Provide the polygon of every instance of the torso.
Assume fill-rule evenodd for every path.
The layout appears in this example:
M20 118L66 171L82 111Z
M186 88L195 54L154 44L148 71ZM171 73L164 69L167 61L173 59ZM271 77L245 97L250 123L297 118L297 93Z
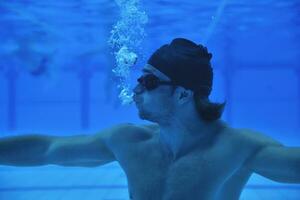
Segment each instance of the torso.
M127 176L129 192L132 200L180 200L184 199L207 200L216 200L227 199L234 200L238 199L244 186L252 173L243 165L246 160L254 151L251 145L248 145L241 140L237 129L227 129L222 131L219 136L211 145L204 149L195 149L191 152L175 161L170 161L167 156L162 150L158 138L158 127L153 125L142 128L138 133L127 133L131 135L124 135L121 137L127 137L128 142L116 144L117 148L113 149L117 159Z

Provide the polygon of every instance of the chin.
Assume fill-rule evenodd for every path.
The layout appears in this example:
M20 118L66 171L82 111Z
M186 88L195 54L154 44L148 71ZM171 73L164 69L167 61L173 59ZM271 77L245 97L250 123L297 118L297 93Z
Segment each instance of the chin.
M150 115L144 112L139 111L139 118L143 120L154 121L152 120Z
M139 118L143 120L147 120L152 122L157 123L157 121L159 121L158 117L160 116L156 115L159 113L157 112L150 111L152 112L150 112L146 110L148 108L144 109L146 108L142 106L137 106L137 107Z
M139 112L139 115L140 119L147 120L148 120L148 118L146 114L142 112Z
M146 115L140 115L140 119L149 121L154 123L158 123L159 121L160 120L156 120L158 119L152 116Z
M139 118L143 120L145 119L144 115L143 115L139 113Z

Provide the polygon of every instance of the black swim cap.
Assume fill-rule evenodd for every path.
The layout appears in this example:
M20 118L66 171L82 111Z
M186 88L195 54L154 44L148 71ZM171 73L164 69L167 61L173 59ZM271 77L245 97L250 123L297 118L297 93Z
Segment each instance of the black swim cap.
M208 53L207 48L201 45L198 45L191 41L183 38L176 38L170 44L166 44L161 47L153 53L151 57L149 58L148 63L163 73L171 79L175 84L191 90L206 97L210 95L212 87L213 75L213 70L211 66L210 61L212 57L212 53Z

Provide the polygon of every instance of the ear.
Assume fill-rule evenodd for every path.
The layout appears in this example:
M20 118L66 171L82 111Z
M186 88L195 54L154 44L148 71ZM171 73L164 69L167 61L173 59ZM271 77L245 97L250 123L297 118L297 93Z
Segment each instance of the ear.
M175 95L177 100L180 105L181 105L189 101L190 101L190 100L193 96L193 92L190 90L188 90L182 87L178 87L175 92Z

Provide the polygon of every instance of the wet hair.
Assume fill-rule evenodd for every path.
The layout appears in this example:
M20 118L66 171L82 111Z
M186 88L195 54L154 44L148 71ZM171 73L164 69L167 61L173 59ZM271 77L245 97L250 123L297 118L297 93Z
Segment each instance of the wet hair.
M220 119L224 110L226 103L226 101L222 103L217 103L211 102L208 98L204 98L200 95L196 93L194 93L194 96L193 96L197 112L199 114L200 118L204 120L205 121L209 121L207 122L214 121Z
M204 96L200 93L194 93L193 98L195 105L195 107L200 118L205 121L208 122L214 121L219 119L221 118L226 105L226 101L222 103L219 103L211 102L208 97ZM173 95L175 91L177 86L172 86L172 93Z

